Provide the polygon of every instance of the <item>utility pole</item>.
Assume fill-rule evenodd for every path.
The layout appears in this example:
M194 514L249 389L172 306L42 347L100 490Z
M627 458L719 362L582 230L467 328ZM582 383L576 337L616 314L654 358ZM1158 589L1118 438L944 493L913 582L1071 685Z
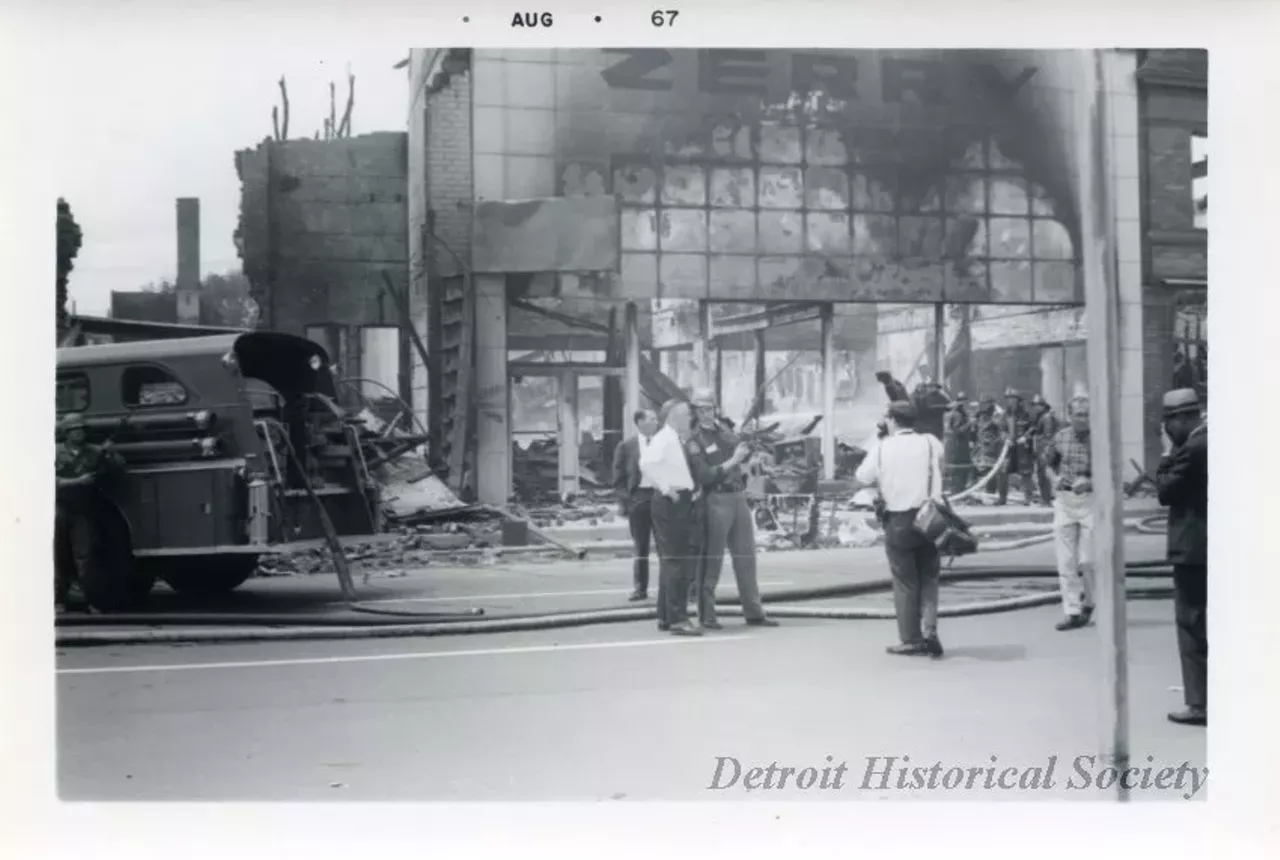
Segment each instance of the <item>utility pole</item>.
M1096 560L1098 619L1104 665L1103 749L1104 763L1122 773L1130 766L1126 583L1124 565L1120 405L1118 273L1114 207L1109 172L1111 144L1107 123L1109 70L1106 51L1081 51L1082 78L1076 101L1076 147L1078 160L1082 255L1086 307L1089 321L1087 355L1091 413L1092 480L1094 491L1094 556ZM1117 799L1123 802L1130 799L1123 780L1117 780Z

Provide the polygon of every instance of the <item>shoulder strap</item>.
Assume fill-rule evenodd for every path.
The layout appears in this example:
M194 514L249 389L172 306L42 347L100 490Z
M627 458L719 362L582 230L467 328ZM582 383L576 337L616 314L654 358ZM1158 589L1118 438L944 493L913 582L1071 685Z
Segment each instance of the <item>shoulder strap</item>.
M932 500L933 494L935 465L934 460L934 449L933 445L934 439L931 434L926 433L922 435L925 442L928 459L928 499Z

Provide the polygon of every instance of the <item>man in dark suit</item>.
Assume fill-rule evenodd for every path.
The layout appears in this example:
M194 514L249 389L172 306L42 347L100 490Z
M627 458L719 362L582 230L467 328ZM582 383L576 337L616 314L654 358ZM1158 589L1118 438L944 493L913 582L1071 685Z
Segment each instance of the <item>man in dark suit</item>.
M613 477L620 504L620 512L628 518L635 551L633 566L634 589L630 601L646 601L649 581L649 549L653 529L651 504L654 491L652 483L645 479L640 470L640 456L659 428L659 421L655 411L642 408L634 414L633 419L638 430L637 435L629 438L615 449L613 467Z
M1175 612L1186 710L1168 714L1169 721L1181 724L1203 726L1207 724L1207 507L1208 455L1207 424L1202 416L1199 397L1195 389L1177 389L1164 396L1164 428L1168 438L1169 450L1159 464L1156 478L1159 502L1169 508L1168 523L1167 557L1174 564Z

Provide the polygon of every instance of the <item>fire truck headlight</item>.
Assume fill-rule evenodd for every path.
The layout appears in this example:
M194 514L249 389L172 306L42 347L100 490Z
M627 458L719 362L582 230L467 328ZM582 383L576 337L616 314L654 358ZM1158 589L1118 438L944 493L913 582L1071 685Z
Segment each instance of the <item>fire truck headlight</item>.
M212 457L218 455L219 439L212 437L208 437L200 439L200 451L202 456L207 457Z

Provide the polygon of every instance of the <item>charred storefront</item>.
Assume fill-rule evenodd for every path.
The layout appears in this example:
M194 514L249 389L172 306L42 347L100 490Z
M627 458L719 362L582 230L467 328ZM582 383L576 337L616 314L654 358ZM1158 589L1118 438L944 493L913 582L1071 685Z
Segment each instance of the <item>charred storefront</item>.
M829 477L839 441L865 439L884 403L873 374L884 367L908 384L929 376L977 398L1013 386L1063 402L1083 384L1083 289L1079 258L1075 125L1079 55L1072 52L422 49L412 52L407 193L411 312L430 345L430 359L413 368L414 406L432 436L434 455L453 483L489 501L505 501L520 480L518 464L541 436L556 451L546 467L563 493L576 491L626 432L633 409L693 385L715 386L729 416L822 414L814 434ZM1107 67L1120 266L1126 459L1143 457L1143 285L1136 52L1116 52Z

